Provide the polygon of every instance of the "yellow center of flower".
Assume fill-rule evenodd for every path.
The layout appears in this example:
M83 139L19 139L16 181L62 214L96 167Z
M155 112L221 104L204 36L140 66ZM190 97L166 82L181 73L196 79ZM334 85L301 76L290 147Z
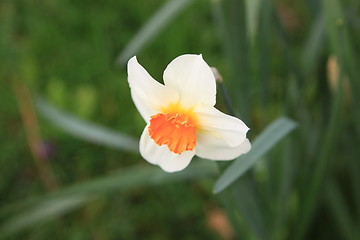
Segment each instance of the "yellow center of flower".
M177 112L163 113L159 113L153 116L151 116L149 128L148 129L150 137L154 140L157 145L167 145L170 151L179 154L185 151L189 151L193 150L196 144L196 127L195 120L191 113L190 114L182 111L175 111Z

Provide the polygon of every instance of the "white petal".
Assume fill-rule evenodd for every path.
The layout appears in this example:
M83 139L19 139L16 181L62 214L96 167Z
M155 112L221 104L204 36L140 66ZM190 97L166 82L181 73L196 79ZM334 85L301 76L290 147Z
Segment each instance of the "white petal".
M138 110L147 123L149 121L151 116L159 113L161 108L169 104L177 102L179 98L179 94L175 90L165 86L161 84L152 78L148 73L138 62L135 56L128 61L128 80L131 90L131 94L134 102Z
M214 107L210 107L202 105L200 105L194 109L195 114L196 113L199 126L197 127L199 128L197 134L198 139L205 138L201 135L205 135L209 137L213 136L218 143L217 145L227 145L233 147L238 146L246 139L246 134L249 129L244 122L239 119L223 113L218 110Z
M170 151L166 145L158 146L150 137L148 131L148 126L146 126L141 136L140 143L140 152L143 158L152 164L160 166L164 171L169 172L173 172L180 171L187 167L191 160L195 154L195 151L187 151L180 154L176 154Z
M246 153L251 149L251 145L248 139L245 139L240 145L233 147L216 145L216 141L213 141L209 139L203 139L198 142L198 143L196 147L196 155L202 158L204 158L212 160L231 160L238 157L239 156Z
M185 107L191 107L200 102L210 106L214 106L216 101L216 85L215 78L211 69L203 59L201 55L183 55L176 58L168 65L164 72L163 76L165 85L172 87L178 91L179 91L181 99L181 104Z

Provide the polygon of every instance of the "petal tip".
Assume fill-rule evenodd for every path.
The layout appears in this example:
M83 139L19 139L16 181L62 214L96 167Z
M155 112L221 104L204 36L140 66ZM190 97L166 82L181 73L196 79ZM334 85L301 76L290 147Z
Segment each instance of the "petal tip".
M158 166L164 171L168 173L173 173L178 172L183 170L185 168L179 169L170 169L166 167L164 167L161 165Z
M128 60L128 67L131 63L132 65L132 62L136 61L134 62L138 63L137 58L138 57L134 56L132 57Z
M128 61L127 65L128 73L129 75L131 72L131 70L133 70L135 66L139 64L137 60L136 56L131 57Z
M251 150L252 146L252 145L248 138L247 137L241 145L244 147L244 152L241 154L245 154L247 153Z

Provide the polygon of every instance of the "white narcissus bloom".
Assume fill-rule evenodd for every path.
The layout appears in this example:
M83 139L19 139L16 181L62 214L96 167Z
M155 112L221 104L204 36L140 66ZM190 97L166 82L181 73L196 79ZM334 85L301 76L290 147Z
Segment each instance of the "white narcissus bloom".
M137 61L136 57L132 57L128 63L128 80L131 90L131 94L135 105L147 124L141 136L140 143L140 152L143 158L152 164L159 165L164 171L171 172L183 170L190 162L194 155L211 160L230 160L250 151L251 145L245 134L249 129L241 120L221 112L214 107L216 100L216 83L212 70L203 59L201 55L189 55L180 56L173 60L166 68L163 75L164 85L153 79L148 73Z

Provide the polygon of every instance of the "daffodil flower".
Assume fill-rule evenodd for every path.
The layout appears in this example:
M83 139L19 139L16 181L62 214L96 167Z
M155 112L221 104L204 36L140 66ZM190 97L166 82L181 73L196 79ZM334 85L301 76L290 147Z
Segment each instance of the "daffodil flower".
M194 155L211 160L231 160L249 151L252 146L245 135L249 129L241 120L221 112L214 107L216 100L216 83L212 70L203 59L201 55L188 55L177 56L166 68L163 75L164 85L153 79L149 74L138 62L135 56L128 61L128 80L135 105L147 124L141 136L140 143L140 152L143 158L152 164L159 165L164 171L171 172L179 171L187 167Z

